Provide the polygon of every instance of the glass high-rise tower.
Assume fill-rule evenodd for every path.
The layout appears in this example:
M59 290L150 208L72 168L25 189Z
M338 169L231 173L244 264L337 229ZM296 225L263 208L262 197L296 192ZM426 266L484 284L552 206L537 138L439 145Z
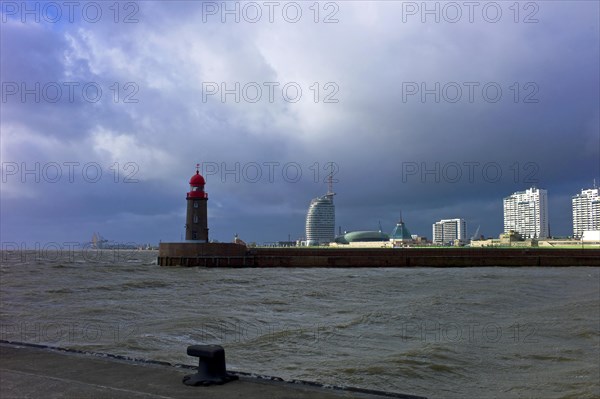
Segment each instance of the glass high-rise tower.
M307 245L319 245L333 242L335 237L335 207L333 201L333 197L334 193L328 192L326 195L315 198L311 201L306 218L306 235Z

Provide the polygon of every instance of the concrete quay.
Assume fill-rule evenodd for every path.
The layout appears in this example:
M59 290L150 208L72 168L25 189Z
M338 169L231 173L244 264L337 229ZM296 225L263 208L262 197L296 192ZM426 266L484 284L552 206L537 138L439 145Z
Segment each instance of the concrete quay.
M47 347L37 345L0 341L0 397L4 399L15 398L110 398L118 399L143 398L184 398L227 399L240 398L249 399L280 398L321 398L326 399L349 398L361 398L368 399L385 398L424 399L416 396L351 388L324 387L318 384L303 382L286 382L274 378L260 377L245 373L228 372L239 376L239 380L222 385L204 386L187 386L182 383L183 376L196 373L195 367L183 365L172 365L168 363L130 359L118 356Z

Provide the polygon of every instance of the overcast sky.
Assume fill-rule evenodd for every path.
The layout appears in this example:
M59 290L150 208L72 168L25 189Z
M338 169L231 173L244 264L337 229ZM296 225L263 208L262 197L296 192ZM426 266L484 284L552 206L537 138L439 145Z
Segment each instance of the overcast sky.
M533 185L548 190L551 234L572 235L571 197L600 179L599 2L593 1L403 2L399 1L273 2L128 1L118 2L2 2L1 34L1 242L10 243L87 242L96 231L110 241L131 242L179 241L185 232L185 192L199 162L207 181L210 238L230 242L236 232L246 241L263 242L302 238L309 200L327 192L326 175L333 162L336 223L343 230L393 228L401 212L411 233L431 237L431 224L443 218L466 218L468 231L496 237L502 230L502 198Z

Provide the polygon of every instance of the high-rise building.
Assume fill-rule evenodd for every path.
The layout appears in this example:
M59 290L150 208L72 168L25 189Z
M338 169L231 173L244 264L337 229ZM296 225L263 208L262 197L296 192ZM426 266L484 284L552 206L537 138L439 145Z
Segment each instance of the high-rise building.
M334 192L333 191L333 177L334 169L332 164L332 168L328 178L328 193L322 196L312 199L307 213L305 226L306 238L306 245L320 245L334 242L335 238L335 207L333 201Z
M333 201L333 193L329 191L326 195L315 198L311 201L306 218L306 233L307 245L319 245L333 242L335 237L335 207Z
M516 192L503 199L504 217L504 232L515 231L525 238L547 238L549 234L547 199L547 191L533 187L523 191Z
M582 190L581 193L572 197L573 232L574 237L579 238L583 235L584 231L596 231L600 230L600 197L598 188Z
M453 243L456 239L464 241L466 240L466 223L464 219L458 218L453 219L443 219L433 224L433 233L432 231L433 242L439 244L444 244Z

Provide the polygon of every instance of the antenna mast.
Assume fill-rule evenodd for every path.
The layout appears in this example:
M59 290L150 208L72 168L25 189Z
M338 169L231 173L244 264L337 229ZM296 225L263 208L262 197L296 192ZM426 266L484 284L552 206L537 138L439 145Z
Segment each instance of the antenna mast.
M332 161L330 164L331 165L330 172L327 178L328 184L328 190L327 194L328 196L332 196L336 194L333 191L333 181L334 165Z

